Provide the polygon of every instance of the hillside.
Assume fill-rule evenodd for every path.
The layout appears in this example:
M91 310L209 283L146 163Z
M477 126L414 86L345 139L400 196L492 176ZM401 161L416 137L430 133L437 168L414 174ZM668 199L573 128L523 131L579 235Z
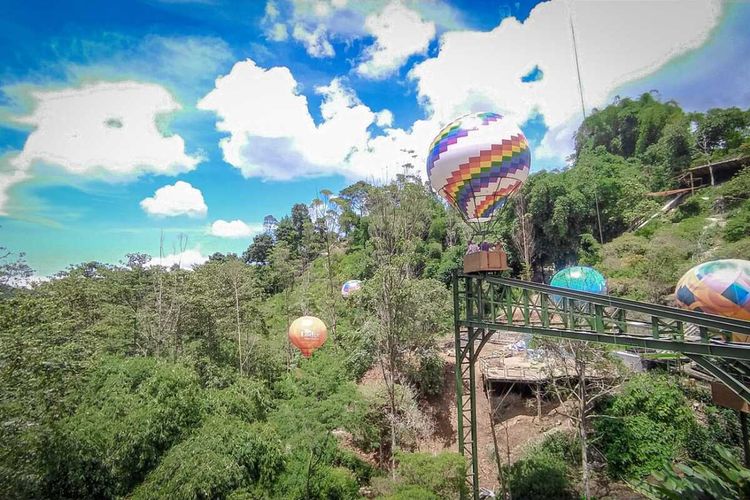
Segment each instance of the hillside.
M464 488L465 462L455 451L455 409L452 399L452 301L448 285L452 271L460 266L471 231L407 165L403 173L384 186L358 182L336 193L322 190L316 199L293 204L288 215L270 215L242 255L218 254L189 270L156 265L159 259L143 254L127 254L121 263L86 262L72 265L49 281L19 288L31 271L22 259L3 252L0 309L0 493L3 498L392 498L456 498ZM696 263L717 258L750 258L750 169L719 186L698 191L677 208L632 233L630 228L660 208L646 193L673 187L682 171L697 162L746 151L750 142L750 112L733 108L692 115L647 94L636 100L621 100L591 115L578 131L576 156L569 169L534 173L500 216L496 237L506 241L513 275L546 282L553 271L574 263L594 266L607 276L613 295L667 304L679 276ZM541 352L588 357L618 373L578 427L568 409L570 392L545 406L542 419L525 409L528 401L519 397L500 423L511 425L511 464L504 460L501 485L489 434L489 403L483 409L483 470L490 486L501 486L518 498L577 498L589 491L612 498L633 498L632 489L668 464L711 463L725 451L737 464L739 433L735 413L712 405L704 387L672 374L621 375L609 350L593 344L544 344ZM328 341L307 360L288 342L287 329L294 318L316 315L328 326ZM341 285L350 278L364 281L361 292L342 298Z

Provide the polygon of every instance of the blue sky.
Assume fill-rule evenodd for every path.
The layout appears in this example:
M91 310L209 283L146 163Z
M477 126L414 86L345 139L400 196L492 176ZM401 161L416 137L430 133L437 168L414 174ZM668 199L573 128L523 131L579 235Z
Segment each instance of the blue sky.
M309 202L320 189L338 190L359 179L384 181L408 161L423 171L425 150L439 127L464 112L496 110L516 120L533 143L534 170L562 167L581 117L568 20L576 25L586 108L606 105L614 95L627 96L658 88L663 99L674 99L693 111L718 106L750 106L749 6L743 3L683 2L507 2L379 0L163 1L58 2L4 1L0 13L0 246L25 253L38 275L48 275L82 261L118 262L128 252L158 253L162 231L167 255L174 253L178 233L189 236L183 263L197 262L216 251L242 252L267 213L281 218L295 202Z

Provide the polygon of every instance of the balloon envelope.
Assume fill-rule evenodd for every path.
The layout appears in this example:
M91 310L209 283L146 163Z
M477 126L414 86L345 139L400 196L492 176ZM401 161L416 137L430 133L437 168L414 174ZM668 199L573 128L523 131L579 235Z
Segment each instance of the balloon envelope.
M468 222L486 222L506 203L508 196L514 193L527 179L531 163L531 155L527 140L516 124L496 113L485 112L466 115L450 123L433 140L428 153L427 172L431 185L436 192L462 213Z
M684 274L678 283L675 290L675 298L678 306L686 309L745 320L750 320L750 261L737 259L722 260L712 261L697 265Z
M300 350L303 356L309 358L314 350L320 347L325 343L327 336L327 329L325 324L319 318L311 316L304 316L297 319L290 325L288 335L290 342Z
M352 294L358 291L362 288L362 282L359 280L348 280L342 285L341 293L344 298L348 298Z
M592 268L584 266L573 266L561 270L556 273L551 280L550 285L558 287L587 292L601 294L607 294L607 285L606 280L602 274Z

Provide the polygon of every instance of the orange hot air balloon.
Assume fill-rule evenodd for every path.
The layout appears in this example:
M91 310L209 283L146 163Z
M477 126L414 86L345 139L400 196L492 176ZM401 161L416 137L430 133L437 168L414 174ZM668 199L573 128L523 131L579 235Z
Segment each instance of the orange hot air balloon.
M304 316L295 320L289 327L288 335L290 342L296 346L301 352L304 357L308 358L312 355L313 351L320 347L325 343L327 336L327 329L325 324L319 318L311 316Z

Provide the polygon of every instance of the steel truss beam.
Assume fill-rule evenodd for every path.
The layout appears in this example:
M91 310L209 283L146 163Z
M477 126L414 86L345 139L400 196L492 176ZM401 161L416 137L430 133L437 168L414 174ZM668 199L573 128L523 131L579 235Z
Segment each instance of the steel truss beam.
M506 331L648 349L664 350L683 353L725 384L750 404L750 345L730 342L734 333L750 335L750 322L732 319L625 299L616 298L483 274L470 275L453 273L453 286L456 365L456 386L458 450L470 459L471 468L467 476L467 485L474 500L479 496L479 476L477 438L476 380L475 363L482 348L496 331Z

